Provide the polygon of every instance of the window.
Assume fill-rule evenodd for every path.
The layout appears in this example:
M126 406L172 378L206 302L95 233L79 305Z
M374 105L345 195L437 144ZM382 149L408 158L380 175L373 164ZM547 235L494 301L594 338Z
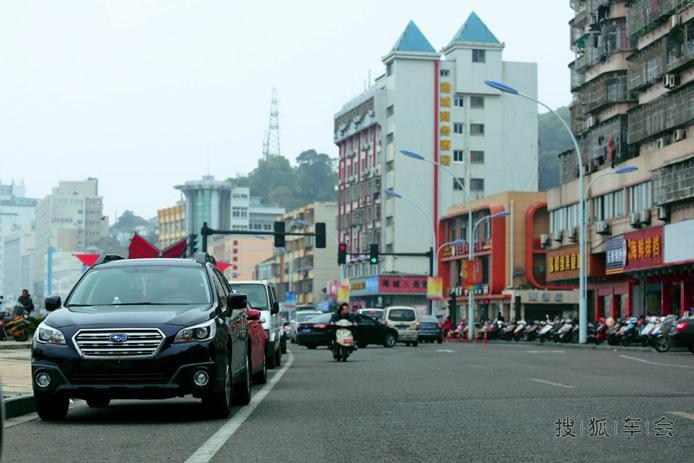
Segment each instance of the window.
M471 163L474 164L484 164L484 151L472 151L470 152L471 158Z
M462 150L454 150L453 153L453 161L456 162L464 162L464 151Z
M484 108L484 97L482 96L471 96L470 99L470 104L471 108L480 108L480 109Z
M391 62L386 65L386 75L388 76L392 75L393 69L393 63Z
M387 107L386 113L387 117L389 117L393 116L394 112L394 105L391 105Z
M457 123L454 123L454 133L462 135L464 132L464 124L459 122L455 122Z
M477 63L485 63L486 61L486 52L485 50L477 49L473 49L472 52L472 62Z
M394 219L393 221L393 216L387 216L386 219L386 226L388 226L388 227L393 225Z
M464 187L464 178L458 178L456 182L456 179L453 179L453 189L456 190L460 191L461 190L461 186Z
M392 144L394 139L394 134L391 132L386 135L386 144Z
M461 95L456 95L454 98L454 106L457 107L463 107L464 105L464 97Z
M484 191L484 179L478 178L472 178L471 180L470 187L471 191L475 191L482 192Z
M394 161L391 160L386 163L386 172L390 172L393 171L394 167Z
M471 135L475 136L480 136L484 135L484 124L472 124L470 125Z
M648 209L652 206L652 199L651 182L645 182L635 186L629 187L629 205L630 207L629 212L639 212Z
M441 69L440 72L440 76L443 77L448 77L450 73L449 70L445 69Z

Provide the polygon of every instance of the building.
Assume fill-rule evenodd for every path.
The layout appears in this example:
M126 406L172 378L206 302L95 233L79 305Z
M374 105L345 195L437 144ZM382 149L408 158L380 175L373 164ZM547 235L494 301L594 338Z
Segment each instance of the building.
M434 235L439 218L453 205L464 202L465 196L451 176L430 164L403 156L399 150L410 150L448 166L460 178L472 198L479 198L506 191L538 191L538 133L537 106L531 102L501 93L484 84L487 79L504 81L532 95L537 94L537 66L533 63L515 63L502 60L504 46L473 12L441 52L437 52L413 22L409 23L402 35L383 59L386 73L378 77L369 89L344 105L334 118L334 140L339 149L338 232L340 241L347 243L350 253L367 253L371 244L377 244L382 252L426 252L435 241ZM345 273L351 278L371 276L393 272L421 275L428 273L428 260L415 257L385 257L378 266L351 260ZM403 198L384 194L391 189Z
M215 258L230 265L223 273L231 280L253 280L255 271L257 265L273 256L273 247L274 243L272 237L237 235L228 235L213 240L209 245L210 251Z
M103 214L103 202L98 193L98 179L90 178L84 181L60 181L57 187L53 188L51 194L41 200L36 207L35 236L35 244L33 260L33 291L38 298L46 296L46 291L52 289L48 287L47 273L49 248L57 252L73 253L78 252L92 252L97 250L97 242L108 234L108 219ZM78 271L65 279L73 278L73 284L79 276Z
M616 1L574 0L571 4L576 13L571 23L571 46L578 55L571 65L574 100L572 107L572 125L582 151L581 167L586 175L585 183L596 180L588 193L588 318L604 316L622 317L650 313L681 313L694 306L694 244L690 238L694 232L694 148L692 124L694 117L694 71L691 60L694 49L694 3L690 0L648 0ZM578 158L573 151L560 155L561 184L548 192L551 238L548 244L548 278L557 284L577 284L577 268L566 269L566 255L571 263L578 252L577 241L579 218ZM601 178L624 166L636 166L638 171Z
M257 263L255 273L258 278L267 279L276 285L280 301L317 305L327 297L325 290L329 281L339 278L335 247L328 246L324 249L316 249L314 237L296 236L286 236L286 248L275 249L273 258ZM331 230L335 230L336 225L337 207L336 203L326 202L317 202L286 213L277 219L285 221L285 231L290 232L311 232L315 223L324 222L329 235ZM328 240L335 240L332 236L328 236Z
M232 183L227 180L221 181L215 180L214 176L204 175L201 180L189 181L174 187L185 195L185 209L186 230L185 235L194 234L199 234L202 227L205 222L213 229L228 230L231 226L231 199Z
M252 196L249 187L234 187L232 191L232 219L231 217L232 230L272 231L274 222L287 211L284 208L275 206L267 206L263 205L260 197Z
M29 224L33 221L37 200L32 198L27 198L23 183L18 183L4 184L0 183L0 295L4 295L8 291L4 287L4 257L3 235L6 230L11 230L14 225L24 226Z
M158 248L163 249L183 239L187 236L186 229L186 205L184 201L179 201L175 206L159 209L157 211L157 232Z
M574 287L554 285L546 280L546 252L541 243L546 240L549 228L549 218L545 192L505 192L474 201L472 205L474 223L480 222L474 237L475 246L474 257L480 264L479 281L471 286L463 280L463 268L469 258L469 248L467 243L447 245L458 240L467 239L468 210L466 205L453 206L439 223L439 245L438 264L439 274L442 278L444 298L455 297L459 308L463 307L466 314L469 291L473 289L475 296L475 319L492 319L501 311L507 319L544 319L546 315L568 315L577 309L578 294ZM511 215L487 219L483 218L506 211ZM484 300L489 303L485 313Z
M2 295L5 296L7 302L14 301L18 298L23 289L30 289L32 286L32 256L34 248L34 227L31 225L17 225L5 226L1 241L3 249L2 260L0 264L4 270L2 276Z

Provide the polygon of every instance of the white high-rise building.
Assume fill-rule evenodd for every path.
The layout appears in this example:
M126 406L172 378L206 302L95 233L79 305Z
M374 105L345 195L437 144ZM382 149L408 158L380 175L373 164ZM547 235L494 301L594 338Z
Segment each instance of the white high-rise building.
M18 225L18 226L29 225L34 219L35 208L38 201L35 199L26 197L25 188L22 183L17 184L13 183L9 184L0 184L0 295L4 295L6 291L4 287L4 256L3 234L13 230L13 226Z
M15 301L23 289L30 289L32 286L32 256L34 248L34 226L30 224L28 225L16 225L6 226L1 240L3 249L2 260L0 260L0 265L3 269L2 280L2 295L4 295L7 303Z
M376 79L369 89L345 105L335 116L334 138L339 150L338 228L340 241L347 242L350 253L368 253L370 243L379 244L380 252L424 252L434 245L434 230L439 219L451 206L465 202L464 195L449 175L431 164L404 156L399 150L413 151L430 160L448 165L463 182L473 199L508 191L538 191L538 128L537 105L526 100L503 94L484 84L485 80L503 81L534 97L537 92L537 64L506 62L502 57L504 46L473 12L441 52L437 52L412 21L394 46L384 57L385 73ZM348 276L362 276L389 271L420 274L429 272L427 259L412 257L388 257L378 265L355 263L348 266ZM386 190L395 191L401 198L386 194Z

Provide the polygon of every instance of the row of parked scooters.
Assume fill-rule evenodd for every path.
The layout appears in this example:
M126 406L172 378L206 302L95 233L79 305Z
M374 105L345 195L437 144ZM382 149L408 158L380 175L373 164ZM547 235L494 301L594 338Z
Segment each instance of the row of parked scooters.
M667 352L672 344L670 336L671 330L679 323L679 318L675 314L662 317L652 316L632 317L620 320L600 318L596 323L588 323L588 342L599 344L606 342L611 345L620 345L627 346L632 345L653 346L658 352ZM480 333L489 340L493 339L523 341L538 341L542 343L549 341L560 343L577 343L579 336L579 327L577 319L557 319L529 322L523 320L508 323L500 320L488 321L479 326Z

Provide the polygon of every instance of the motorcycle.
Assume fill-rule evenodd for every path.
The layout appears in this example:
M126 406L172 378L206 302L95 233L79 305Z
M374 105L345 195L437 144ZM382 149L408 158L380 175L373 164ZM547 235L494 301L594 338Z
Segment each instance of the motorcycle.
M557 342L565 343L569 342L571 337L571 333L574 327L574 322L570 319L565 319L561 327L556 333L554 337L554 341Z
M13 310L12 315L7 316L0 318L0 334L1 340L7 340L11 337L16 341L27 341L29 337L28 330L30 324L27 320L27 313L23 306L18 303Z
M640 330L639 328L641 319L636 317L630 317L628 322L624 328L621 332L621 335L619 340L624 347L629 346L632 341L638 341L638 334Z
M335 338L332 345L333 358L339 362L340 360L345 362L354 349L354 340L353 331L354 324L348 320L344 319L341 319L334 323L335 329Z
M520 341L524 334L527 325L528 325L526 321L524 320L519 320L513 331L513 340L516 341Z
M609 345L615 345L619 344L623 330L626 328L626 322L623 320L617 320L614 324L610 330L607 337L607 341Z
M539 331L538 336L540 343L544 343L547 340L553 339L555 331L559 329L561 325L560 321L549 322L549 320L546 325Z
M660 319L657 317L647 317L640 332L639 336L643 347L647 347L649 345L653 342L652 334L660 322Z
M537 322L529 323L524 332L524 336L526 341L530 342L534 341L537 337L540 329L545 325Z
M605 341L609 332L609 328L604 318L601 318L595 326L594 331L594 344L598 345Z
M662 318L659 325L655 329L652 334L652 343L654 348L659 352L667 352L670 348L672 344L671 339L671 332L677 324L679 320L676 315L669 315Z

